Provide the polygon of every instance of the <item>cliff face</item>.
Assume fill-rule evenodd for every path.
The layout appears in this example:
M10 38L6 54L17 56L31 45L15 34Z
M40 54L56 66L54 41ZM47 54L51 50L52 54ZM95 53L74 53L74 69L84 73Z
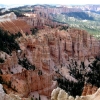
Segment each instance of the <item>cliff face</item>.
M54 63L54 65L61 64L66 64L66 60L67 61L72 57L77 60L84 61L86 59L91 59L91 58L96 56L99 52L99 41L97 40L95 40L95 38L91 36L86 32L81 30L73 29L69 30L68 32L64 31L60 31L57 29L48 29L46 30L41 30L40 33L36 37L32 36L25 37L25 39L23 38L19 39L20 43L19 44L21 49L26 51L26 57L28 58L30 55L34 57L35 58L30 58L30 62L32 60L31 64L32 63L42 68L42 66L43 64L49 66L50 66L51 69ZM45 61L45 62L43 61L44 59ZM47 69L49 69L48 66ZM38 62L40 63L37 63ZM39 64L41 65L38 65Z
M100 89L97 90L97 92L91 95L83 96L76 96L75 98L71 96L70 96L63 90L59 88L57 88L53 90L51 94L51 100L99 100L100 98Z
M13 33L17 33L21 31L21 30L26 33L26 32L29 33L30 33L30 30L31 26L26 23L28 22L18 19L17 17L12 11L11 13L0 16L0 28L3 28L5 30L10 31L8 32L15 34Z
M0 65L0 71L2 75L0 75L0 82L3 82L3 85L6 92L8 94L12 93L15 94L19 95L21 97L28 97L28 96L31 92L38 91L39 93L40 94L50 96L52 90L56 87L57 83L52 81L52 76L53 78L54 73L47 73L41 72L43 71L38 69L40 68L36 68L35 71L31 69L32 70L27 70L20 65L18 64L18 60L17 56L15 52L14 53L13 51L12 56L10 56L6 57L5 62L1 64Z
M35 13L38 12L36 13L43 12L47 14L55 14L59 13L57 14L62 13L75 12L81 12L83 10L75 8L73 9L74 8L69 8L65 6L55 7L50 6L52 7L49 6L38 6L38 5L33 8L33 9Z
M0 28L3 28L5 30L9 31L9 32L14 34L15 33L21 32L21 30L25 33L31 33L31 32L30 30L35 27L39 29L45 29L46 26L55 27L60 26L58 25L63 26L68 26L67 24L63 24L58 22L52 21L52 19L49 13L45 13L43 9L42 13L40 10L39 13L37 10L35 13L29 14L31 13L26 13L25 16L27 17L20 17L16 18L18 17L12 12L11 13L0 16ZM41 12L41 15L40 13Z
M7 94L13 93L18 95L21 97L28 97L30 93L32 93L35 91L42 95L50 96L51 92L57 85L56 81L53 81L57 78L62 77L70 81L77 82L79 81L68 72L70 72L69 68L74 68L76 65L79 69L79 71L81 71L80 66L81 66L81 62L84 62L85 68L83 69L87 72L89 72L90 71L88 66L93 62L95 56L96 57L100 51L100 44L98 40L91 36L85 31L76 29L70 29L64 30L58 29L61 27L50 28L52 27L46 26L45 24L46 22L50 24L51 26L50 20L46 20L42 23L43 20L39 18L33 19L28 18L27 23L30 20L29 24L32 21L31 25L35 26L40 27L45 25L44 29L39 30L37 34L35 35L28 35L26 36L24 32L28 32L30 28L30 27L25 21L16 19L17 20L13 20L2 22L0 22L1 27L2 27L6 30L10 31L11 33L15 33L19 31L22 33L22 37L16 39L19 45L21 50L14 52L13 51L11 55L1 54L2 56L5 61L4 63L0 64L0 82L2 83ZM22 18L26 21L27 18ZM53 25L56 25L55 22Z
M65 26L63 25L68 26L68 24L65 24L58 21L55 21L55 18L53 18L53 14L65 13L74 11L74 9L65 7L61 7L55 8L57 7L52 8L52 7L35 6L30 8L34 11L28 12L24 14L26 17L19 17L19 19L25 20L28 24L34 27L36 27L40 29L44 29L46 25L47 26L54 27L61 26ZM75 9L75 11L81 11L79 9Z
M32 27L25 22L26 21L15 19L17 20L9 20L1 22L0 23L0 27L4 29L5 30L10 31L8 32L15 34L13 33L17 33L21 31L22 29L26 34L26 32L30 33L30 28Z
M98 87L94 86L91 85L93 84L85 84L84 87L82 94L82 96L91 95L95 93L97 91Z
M32 14L28 13L24 14L27 16L25 17L19 17L19 19L26 21L30 26L37 27L39 29L45 29L46 26L51 26L49 27L56 28L58 26L69 26L66 24L54 21L53 20L52 15L51 17L49 13L45 13L42 11L43 12L38 12L38 11L34 14L33 12Z
M43 95L50 96L52 90L57 86L56 82L51 81L56 78L54 77L60 77L60 75L56 73L55 72L55 71L59 71L60 74L67 79L73 81L77 82L77 80L71 76L70 77L68 68L70 64L72 68L73 66L74 68L73 62L76 61L79 67L81 65L81 61L85 63L86 70L88 69L88 65L91 63L94 58L99 52L99 41L95 40L94 37L91 36L84 31L76 29L69 29L68 32L63 30L62 31L57 28L55 29L46 28L45 30L40 30L36 36L32 35L25 36L25 34L17 40L21 49L21 51L16 54L14 51L12 54L12 56L10 56L6 57L5 63L1 64L0 63L1 74L0 76L3 83L4 88L7 93L13 93L18 95L22 97L26 97L31 93L35 91L38 91L38 93ZM19 63L19 59L24 59L24 58L28 60L30 64L35 66L35 70L32 69L32 68L29 70L27 70L20 65L17 63ZM27 64L26 67L28 66L29 67Z
M31 100L29 98L25 99L27 98L20 98L19 96L12 94L9 95L4 92L3 89L3 87L0 83L0 100Z

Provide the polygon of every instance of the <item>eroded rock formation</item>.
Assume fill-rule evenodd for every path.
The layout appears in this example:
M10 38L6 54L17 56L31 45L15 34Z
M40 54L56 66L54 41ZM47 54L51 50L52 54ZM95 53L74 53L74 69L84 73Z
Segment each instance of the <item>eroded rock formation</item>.
M77 82L79 81L73 77L69 72L69 68L71 67L75 68L76 64L80 71L81 62L84 62L84 66L85 66L83 73L87 72L87 74L90 70L88 67L89 64L91 64L100 51L100 42L90 35L85 31L77 29L72 29L60 30L60 26L56 25L61 25L51 21L47 15L43 15L42 14L42 17L37 14L40 12L36 12L36 13L37 17L32 15L30 18L24 17L26 18L21 18L28 22L29 20L29 24L28 25L25 21L18 19L16 19L14 13L12 13L8 17L8 15L5 17L12 19L6 21L0 22L0 27L5 28L3 29L7 30L12 33L15 33L19 31L23 34L22 35L21 37L16 39L19 45L21 50L15 52L15 51L10 55L2 53L0 53L1 57L2 58L3 58L5 62L0 64L0 81L3 85L4 89L5 90L7 94L15 94L20 96L21 97L28 97L30 93L32 93L36 91L41 95L45 95L49 97L51 95L51 91L58 86L56 81L53 81L57 78L62 77L70 81ZM41 28L36 35L27 35L26 37L25 33L30 31L30 26L32 26L36 27ZM62 91L58 90L60 91L57 100L61 100L62 96L60 95L64 94L64 100L66 99L68 94L67 94ZM68 97L69 99L67 100L74 100L74 98L70 96ZM53 26L57 26L54 28L50 27L49 25ZM47 16L44 20L43 17L43 16ZM45 26L44 30L42 28ZM46 24L49 24L47 27ZM53 99L51 100L55 100L57 99Z
M30 60L30 62L34 64L38 67L41 67L41 69L43 64L44 64L46 69L49 69L48 65L49 67L50 65L50 69L54 66L61 64L66 65L68 60L69 61L72 57L73 58L77 61L79 60L81 61L85 61L85 63L86 67L89 63L89 61L85 59L90 59L90 60L94 57L99 53L99 41L97 40L95 40L95 38L91 36L86 32L82 30L78 30L72 29L67 32L65 31L60 31L57 29L51 29L47 28L49 29L41 30L37 36L30 36L32 35L22 38L21 38L17 41L21 42L19 43L21 50L25 51L27 59L30 55L32 55L29 60ZM31 57L33 56L34 58Z
M0 100L32 100L29 98L21 98L18 96L13 94L9 94L9 95L4 92L3 87L0 83Z
M21 51L16 54L14 51L12 54L12 56L10 56L6 57L5 63L1 64L0 63L0 68L2 73L0 76L5 90L8 94L13 93L18 95L21 97L28 97L29 93L36 91L38 91L38 93L43 95L50 96L52 90L57 86L56 82L52 82L55 77L60 77L61 75L67 79L73 81L77 82L77 80L73 78L74 77L69 74L69 72L68 68L70 63L71 67L74 67L74 62L76 61L79 66L83 60L87 71L89 65L97 54L99 53L99 42L96 40L94 38L84 31L75 29L69 29L68 32L63 30L62 31L57 28L55 29L47 28L44 30L40 30L36 36L32 35L30 35L26 36L23 32L24 35L18 39L17 40L17 41L19 44ZM27 70L21 66L23 65L17 64L19 63L19 59L26 59L28 60L30 64L35 66L35 70L32 69L28 70ZM55 71L59 71L59 74L55 73ZM62 94L62 93L63 92L59 93Z
M100 89L97 90L97 92L91 95L81 96L76 96L75 98L71 96L70 96L63 90L59 88L57 88L53 90L51 94L51 100L99 100L100 98Z
M30 29L32 26L27 24L27 22L22 20L18 19L14 13L12 11L11 13L0 16L0 28L3 28L5 30L9 31L9 32L14 34L20 32L22 29L25 33L28 32L26 33L31 33L30 30Z
M95 93L97 91L98 87L94 86L91 85L93 84L85 84L84 87L82 94L82 96L91 95Z

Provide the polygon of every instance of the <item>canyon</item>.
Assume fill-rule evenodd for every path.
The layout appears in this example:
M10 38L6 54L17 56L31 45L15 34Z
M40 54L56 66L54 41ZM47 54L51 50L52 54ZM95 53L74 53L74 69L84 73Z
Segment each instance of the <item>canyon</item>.
M74 77L74 76L70 74L70 68L72 69L76 68L77 69L78 67L79 72L83 73L83 75L87 74L87 73L91 72L90 65L92 66L92 62L96 60L96 58L100 53L100 41L96 39L85 31L86 30L82 30L74 28L69 28L67 24L63 24L54 22L52 22L52 20L47 17L43 19L40 18L32 15L32 17L28 17L16 18L14 14L12 12L11 15L15 17L12 17L10 15L9 19L7 16L7 21L1 21L0 23L0 27L10 32L15 34L19 32L23 35L15 40L18 44L20 48L20 50L14 51L10 54L8 54L2 51L0 51L0 57L5 61L2 63L0 63L0 82L3 86L4 91L9 95L13 94L15 95L13 96L18 95L20 99L19 98L18 100L30 97L35 98L34 92L35 93L36 91L41 98L41 95L46 96L48 96L44 98L50 98L51 96L51 100L66 100L64 99L52 99L51 93L58 85L56 78L57 79L62 77L71 82L71 81L75 83L79 82L79 80ZM35 28L33 27L38 27L38 31L35 35L31 34L30 28ZM82 63L84 63L85 68L81 69ZM65 30L63 29L63 25L68 28ZM98 86L94 92L95 93L97 89L99 87ZM82 95L87 95L84 93L85 89ZM30 33L27 36L26 32ZM86 80L85 79L84 83L88 81ZM99 89L96 93L98 94ZM39 16L38 14L35 15ZM50 25L45 25L48 24ZM97 100L99 99L94 99ZM76 67L77 64L77 68Z

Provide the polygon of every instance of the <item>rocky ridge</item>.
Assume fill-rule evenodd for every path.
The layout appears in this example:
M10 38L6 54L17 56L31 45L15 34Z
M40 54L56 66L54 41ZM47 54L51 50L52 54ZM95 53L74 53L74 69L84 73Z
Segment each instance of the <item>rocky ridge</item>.
M63 90L59 88L57 88L53 90L51 94L51 100L99 100L100 98L100 89L97 90L97 92L91 95L83 96L77 96L74 98L73 96L69 96L68 93L67 93Z
M94 61L98 54L100 54L100 42L86 32L87 31L76 29L72 29L68 28L64 30L61 23L61 25L59 25L54 23L50 20L46 20L45 19L44 24L40 21L44 21L38 17L33 19L33 16L32 18L28 18L27 22L29 21L28 25L25 21L22 21L27 19L26 17L21 19L23 19L24 20L19 19L15 19L10 21L0 22L1 27L11 32L11 33L15 33L19 31L22 33L22 36L16 39L16 40L20 47L20 50L11 52L11 55L6 54L2 52L0 52L1 57L4 61L4 63L0 63L0 82L3 86L4 89L7 94L15 94L19 96L22 98L27 97L34 92L38 92L40 95L44 95L50 97L52 90L57 87L57 83L56 79L62 77L70 81L77 83L78 81L74 76L70 74L70 68L77 68L75 67L76 65L79 70L80 73L82 71L83 75L91 71L88 66ZM36 26L37 27L41 29L34 35L31 34L27 36L25 32L28 32L30 29L30 25ZM83 70L81 67L83 61L84 65ZM46 22L50 24L51 25L45 25ZM52 25L56 25L56 27L51 27ZM45 26L44 28L40 28L41 26ZM52 22L53 24L49 23Z
M26 33L31 33L30 30L30 28L33 26L28 25L27 22L19 19L17 17L12 11L11 13L0 16L0 28L4 28L3 29L8 31L9 32L14 34L20 32L22 29L25 33L28 32Z
M11 57L6 57L6 59L4 63L2 64L0 64L1 74L0 76L5 90L7 94L13 93L18 95L21 97L28 97L29 93L31 93L35 91L39 91L37 92L42 95L50 96L51 92L57 85L57 83L53 81L55 78L56 77L60 77L62 76L69 80L77 82L77 81L74 77L69 74L69 64L71 67L75 67L71 64L72 61L76 61L79 67L81 63L81 61L84 61L86 69L87 71L89 65L97 54L99 53L99 41L95 40L95 38L91 36L86 32L82 30L74 29L70 29L67 31L62 30L62 31L57 28L55 29L46 28L44 31L44 29L39 31L36 36L32 35L30 35L26 36L22 31L23 36L17 39L17 41L20 47L21 51L16 54L16 52L13 52ZM27 68L23 68L22 65L19 64L19 59L24 60L28 60L31 65L35 66L35 70L33 67L28 70L25 69ZM58 71L60 73L59 74L54 72Z

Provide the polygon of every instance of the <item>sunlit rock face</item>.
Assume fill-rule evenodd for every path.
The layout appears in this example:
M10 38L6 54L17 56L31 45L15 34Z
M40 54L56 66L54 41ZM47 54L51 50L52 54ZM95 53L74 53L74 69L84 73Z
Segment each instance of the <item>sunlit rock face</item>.
M95 93L97 91L98 87L94 86L91 85L93 84L85 84L83 89L82 96L91 95Z
M63 90L59 88L57 88L53 90L51 94L51 100L99 100L100 98L100 89L97 90L97 92L91 95L81 96L76 96L75 98L71 96L70 96Z
M3 87L0 83L0 100L32 100L29 98L20 98L18 95L10 94L9 95L4 92Z
M5 30L10 31L8 32L14 34L20 32L21 30L26 33L27 32L28 33L32 33L30 31L31 25L28 25L26 21L18 19L17 16L13 13L15 12L11 12L11 13L0 16L0 28L3 28Z
M31 70L27 70L20 65L18 64L18 60L17 56L15 52L14 53L13 51L12 56L8 56L5 61L4 63L0 64L0 68L2 73L1 74L3 75L0 75L1 76L0 79L1 77L1 82L5 82L3 84L4 88L7 93L8 94L13 93L19 95L21 97L28 97L28 94L35 91L38 91L39 93L40 94L48 96L50 96L52 90L56 87L57 83L58 82L54 82L53 83L52 78L54 74L53 73L49 73L49 70L48 73L42 72L42 70L40 74L39 69L35 70L36 71Z
M88 68L88 66L97 54L98 54L99 50L99 42L96 40L86 32L81 30L73 29L66 31L62 31L57 28L56 29L46 28L47 29L40 30L36 36L32 35L30 35L26 36L23 32L24 35L18 39L17 40L18 43L20 47L21 51L16 54L16 52L12 52L12 54L11 56L7 56L5 62L1 64L0 63L0 68L2 72L2 74L0 76L3 82L4 89L5 89L8 94L13 93L18 95L21 97L28 97L29 93L36 91L38 91L39 94L49 96L51 95L51 91L57 86L57 83L52 80L56 77L61 77L61 75L70 81L72 81L77 82L77 81L74 77L69 74L69 71L68 66L74 67L73 64L75 60L77 62L77 66L81 66L80 65L83 60L86 67L86 71ZM33 67L31 69L28 64L26 67L28 68L28 69L21 67L24 66L19 64L19 59L23 60L27 59L27 60L30 64L35 66L35 70ZM58 97L62 99L61 95L63 92L61 91ZM55 73L55 71L59 71L60 74ZM69 99L73 98L74 97L69 97ZM66 96L63 97L66 98Z
M26 56L30 61L32 63L38 67L49 70L50 69L51 71L53 67L58 65L67 66L69 61L71 62L71 58L72 59L74 58L75 61L79 61L78 64L79 65L81 61L83 61L85 62L85 66L89 66L88 65L98 53L99 51L99 41L95 40L94 37L90 36L87 32L80 30L75 29L71 30L69 30L69 32L64 31L60 31L57 29L51 29L45 30L46 29L39 31L39 33L36 37L34 36L30 36L23 38L19 39L20 43L19 42L20 47L24 52L25 50ZM25 40L26 38L27 40L27 41ZM89 60L89 61L87 60L88 58Z
M57 82L53 80L57 79L55 78L63 77L70 81L76 82L77 83L79 81L69 74L69 67L74 68L75 64L75 62L80 69L81 63L82 62L84 62L85 67L84 71L89 72L90 70L88 66L94 59L98 54L100 50L99 51L100 46L99 41L95 39L95 38L91 36L85 31L77 29L60 30L58 26L58 28L52 28L45 26L45 28L38 31L39 32L35 35L28 35L26 36L24 32L28 32L30 28L29 24L22 20L16 19L16 17L13 12L11 14L3 16L2 18L10 19L11 20L6 20L2 22L0 22L0 27L2 27L12 33L15 33L19 31L22 33L22 37L16 39L20 47L20 48L19 52L15 51L10 55L4 54L5 53L0 53L1 57L6 61L4 63L0 63L0 80L3 85L3 87L7 94L11 94L15 94L21 97L28 97L30 93L37 91L40 95L44 95L50 97L51 93L53 89L57 87ZM56 95L55 97L51 97L52 100L74 100L74 98L58 88L57 90L57 94L54 92L55 93L51 95ZM37 17L36 22L36 24L34 20L34 27L35 25L39 27L40 24L42 19L38 18ZM7 95L6 99L11 98ZM16 97L12 95L11 97L18 98ZM37 23L38 21L39 19L39 23Z
M17 19L15 20L10 19L10 20L5 21L7 20L0 22L0 27L3 28L3 29L8 31L13 34L20 32L22 29L26 34L26 32L30 33L30 28L32 27L25 22L25 21Z

